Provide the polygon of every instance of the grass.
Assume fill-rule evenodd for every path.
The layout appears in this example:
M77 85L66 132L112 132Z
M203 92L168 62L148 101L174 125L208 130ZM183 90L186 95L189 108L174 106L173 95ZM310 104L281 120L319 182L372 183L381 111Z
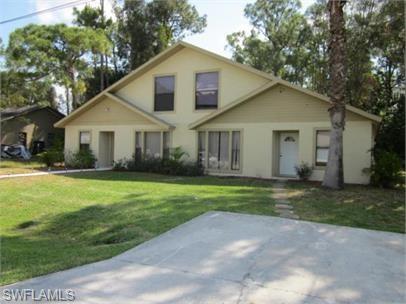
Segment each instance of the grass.
M219 210L257 214L274 215L274 205L270 197L270 182L248 179L206 177L186 178L125 172L94 172L54 176L56 175L0 180L0 224L2 241L0 286L5 284L99 260L108 258L156 236L209 210Z
M46 166L42 163L36 160L31 160L27 161L21 160L7 160L1 159L0 162L0 175L15 174L30 173L35 172L39 170L45 170Z
M65 175L53 175L0 180L0 227L2 241L0 286L6 284L36 276L108 258L118 254L210 210L214 210L267 215L275 215L274 202L270 197L272 185L270 181L239 178L202 177L186 178L126 172L90 172ZM287 184L290 200L296 212L303 220L404 233L405 229L404 217L405 213L404 192L399 190L387 190L361 186L347 185L344 191L330 191L320 188L318 184L293 182Z
M356 185L346 185L344 190L338 191L332 191L322 188L318 184L293 182L288 184L289 195L289 199L294 208L295 212L299 215L301 219L318 222L339 225L394 232L405 233L405 193L404 189L383 189L366 186Z

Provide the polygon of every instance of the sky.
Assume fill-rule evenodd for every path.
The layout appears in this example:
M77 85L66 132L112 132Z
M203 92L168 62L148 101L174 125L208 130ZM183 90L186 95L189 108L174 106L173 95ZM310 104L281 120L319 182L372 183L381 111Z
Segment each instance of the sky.
M246 4L254 2L254 0L188 0L195 6L200 14L207 14L207 26L204 33L186 37L184 40L198 46L227 57L231 57L231 52L224 47L227 45L226 36L231 33L244 30L249 31L251 27L244 15L244 8ZM74 1L75 0L0 0L0 21L16 17L34 12ZM31 23L42 24L65 23L70 24L72 20L72 8L67 8L0 25L0 36L4 43L7 43L9 34L17 28L22 27ZM107 15L113 15L111 8L112 0L105 0L105 10ZM315 1L313 0L302 0L302 10L304 10ZM95 6L99 5L99 0L94 0L88 4ZM79 8L84 7L85 3L77 6Z

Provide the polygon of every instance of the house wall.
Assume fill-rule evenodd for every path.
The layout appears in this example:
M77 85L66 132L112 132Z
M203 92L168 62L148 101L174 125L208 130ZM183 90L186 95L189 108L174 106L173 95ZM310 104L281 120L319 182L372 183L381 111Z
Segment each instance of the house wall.
M181 125L187 125L214 111L215 110L195 110L195 100L194 96L195 80L195 73L207 71L219 71L219 108L224 106L240 97L269 82L269 80L219 60L186 48L182 50L139 77L135 80L115 93L119 96L162 119L176 126ZM173 112L154 112L154 77L160 75L175 75L175 106Z
M173 147L180 146L193 157L197 154L196 137L196 132L189 129L188 125L193 122L214 111L215 110L194 110L195 102L194 95L195 73L203 71L219 71L219 108L267 83L269 80L221 61L189 49L183 49L177 53L137 78L119 90L114 93L127 101L175 126L175 130L170 134ZM113 108L117 103L106 98L71 122L65 128L66 136L65 147L67 151L76 151L79 146L78 130L91 130L93 135L92 148L97 157L98 151L98 131L116 131L115 138L115 152L114 156L116 161L124 157L130 158L134 152L135 142L135 131L148 130L162 130L143 117L143 121L138 121L127 108ZM173 112L154 112L154 77L159 75L175 75L175 106ZM106 107L110 107L110 111L105 111Z
M270 80L208 56L186 48L156 66L114 93L142 109L175 126L171 134L171 147L180 146L190 155L190 159L195 160L197 156L197 131L189 128L190 124L215 110L194 110L194 96L195 72L219 70L219 104L220 108L262 86ZM237 129L242 131L242 145L241 149L242 169L239 175L266 178L274 177L276 173L276 142L278 131L299 131L299 161L315 164L315 129L320 128L325 129L330 127L328 112L328 103L306 94L282 85L278 85L201 126L197 130ZM114 159L131 158L135 151L135 131L162 131L162 128L115 102L106 98L65 126L66 135L65 146L67 151L76 151L79 147L79 131L91 131L91 148L98 158L99 142L99 133L103 131L114 131ZM372 122L361 116L347 111L347 123L344 135L344 161L345 183L368 183L368 177L362 174L362 169L369 167L371 158L369 151L373 145ZM154 86L154 76L175 74L175 109L171 112L153 112ZM311 180L322 180L324 168L315 168Z
M46 109L42 109L2 122L1 128L1 143L7 145L18 144L18 133L23 132L27 133L27 147L30 148L33 141L44 141L47 146L47 141L48 133L53 133L56 135L63 135L63 129L54 128L53 124L62 118L62 117Z
M323 180L325 167L316 167L315 162L316 142L315 133L317 129L330 129L327 103L316 98L283 86L278 86L234 108L199 127L198 130L232 129L243 129L242 152L242 175L255 177L268 178L278 175L278 131L299 131L299 162L306 162L315 167L311 180ZM346 183L369 183L369 177L363 174L362 169L370 167L371 161L370 151L373 145L372 128L372 122L356 114L347 111L346 116L347 121L344 133L344 178Z
M239 175L262 178L269 178L277 176L277 165L276 160L278 151L277 146L278 144L277 135L279 131L299 131L299 162L306 162L315 167L315 130L320 129L326 129L330 127L330 123L326 121L318 121L320 122L284 123L210 123L198 129L201 130L232 129L241 129L243 138L241 150L242 164L242 171ZM370 151L373 144L370 136L365 136L372 132L372 126L370 122L366 121L349 121L344 132L344 179L346 183L357 183L364 184L369 182L368 176L363 174L362 169L370 167L371 158ZM322 180L324 175L325 168L321 167L316 167L311 177L311 180Z

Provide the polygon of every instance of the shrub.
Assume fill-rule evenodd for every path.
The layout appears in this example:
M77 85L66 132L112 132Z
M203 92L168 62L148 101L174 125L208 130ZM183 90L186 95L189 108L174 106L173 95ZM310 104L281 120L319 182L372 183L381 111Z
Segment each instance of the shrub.
M119 159L121 160L115 161L113 163L113 169L117 171L121 171L129 169L127 168L129 160L126 158L123 159Z
M182 158L187 157L189 157L189 154L180 147L176 147L170 150L170 152L169 159L178 162L182 163Z
M392 188L398 184L402 182L401 170L403 170L402 162L400 158L393 152L387 151L383 151L375 156L375 161L372 166L370 171L371 173L371 183L377 186L381 186L385 188Z
M47 167L51 167L57 162L61 162L64 160L64 156L62 151L52 150L47 150L49 151L45 151L37 155L38 159L39 157L40 162L44 163Z
M66 155L65 160L65 162L67 167L84 169L87 168L94 168L96 160L97 160L92 151L90 149L88 150L80 150L72 154Z
M307 163L303 162L299 165L295 166L295 168L296 172L300 179L305 181L308 180L311 175L313 171L313 168Z
M183 160L184 156L188 155L179 147L173 149L170 153L169 157L164 159L160 158L146 156L141 159L135 159L135 156L131 159L122 159L114 163L114 169L120 171L124 170L140 172L157 173L162 174L182 176L200 176L204 174L203 168L200 167L197 162L192 162Z

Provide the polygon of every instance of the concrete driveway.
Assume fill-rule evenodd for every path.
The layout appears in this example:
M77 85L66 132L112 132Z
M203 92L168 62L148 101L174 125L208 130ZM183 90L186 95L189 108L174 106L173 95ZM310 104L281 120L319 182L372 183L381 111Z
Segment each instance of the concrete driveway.
M271 217L247 215L219 212L208 212L154 239L111 259L18 283L6 288L32 288L38 293L43 289L65 288L74 290L77 303L296 303L405 303L405 237L399 234L349 228Z

